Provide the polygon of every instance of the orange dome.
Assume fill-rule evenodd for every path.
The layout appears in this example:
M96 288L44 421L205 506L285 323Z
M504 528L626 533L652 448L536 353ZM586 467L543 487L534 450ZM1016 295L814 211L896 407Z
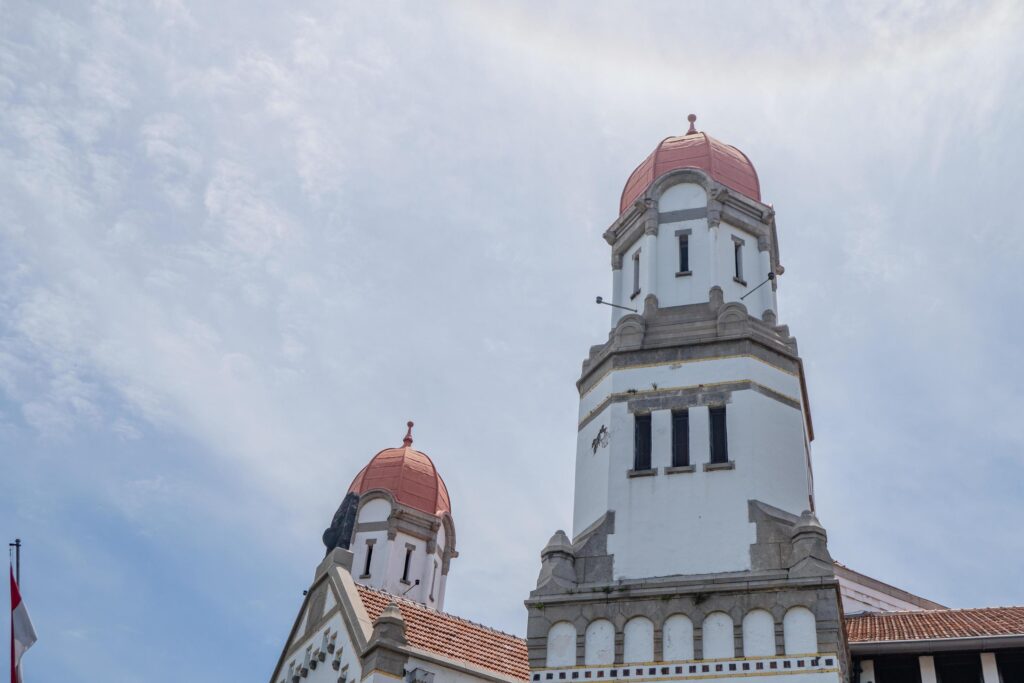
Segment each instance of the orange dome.
M389 491L398 503L428 514L440 516L444 513L451 513L450 499L446 486L431 460L426 454L411 448L412 442L411 430L414 423L408 422L409 430L401 447L382 450L356 475L348 491L361 495L373 489L383 489Z
M658 178L671 171L684 168L695 168L705 172L716 181L756 201L761 201L758 175L748 157L737 148L723 143L695 129L695 115L689 115L690 128L686 135L665 138L657 147L631 174L624 188L620 202L620 214L635 202L651 185Z

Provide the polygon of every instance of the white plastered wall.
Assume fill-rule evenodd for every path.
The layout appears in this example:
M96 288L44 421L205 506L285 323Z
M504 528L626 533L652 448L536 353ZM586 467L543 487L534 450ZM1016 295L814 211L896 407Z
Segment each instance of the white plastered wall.
M584 664L592 666L610 665L614 663L615 649L615 627L610 621L603 619L597 619L588 624L585 634Z
M663 627L663 648L665 661L678 661L694 659L693 627L692 621L685 615L677 614L669 617Z
M690 407L690 456L695 472L665 474L671 458L671 417L668 409L652 413L652 465L658 470L654 476L630 477L626 473L633 468L633 421L626 400L609 403L579 431L573 532L575 536L609 510L615 510L615 531L608 539L608 551L614 555L614 577L618 579L749 570L749 545L755 541L755 529L748 517L748 500L757 499L798 515L810 505L803 416L801 409L750 389L734 391L726 408L729 459L735 463L734 469L705 472L703 466L710 457L707 407ZM750 380L800 404L799 379L753 357L735 357L651 367L619 370L611 373L581 399L581 418L613 394L636 400L653 391L652 382L660 389L709 386L720 382ZM594 452L591 445L602 425L609 429L608 446ZM628 388L647 388L629 395Z

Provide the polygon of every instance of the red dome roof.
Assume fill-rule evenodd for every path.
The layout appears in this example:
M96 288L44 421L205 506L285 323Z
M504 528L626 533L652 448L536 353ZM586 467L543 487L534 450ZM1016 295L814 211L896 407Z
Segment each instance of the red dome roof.
M671 171L684 168L696 168L705 172L716 181L754 200L761 201L758 175L747 156L735 147L723 143L695 129L693 123L697 117L690 115L691 128L686 135L666 138L657 147L631 174L624 188L620 203L620 214L635 202L651 185L658 178Z
M411 448L412 441L411 430L414 423L408 422L409 430L401 447L382 450L356 475L348 491L361 494L374 489L383 489L389 491L398 503L435 516L451 512L449 495L443 480L428 455Z

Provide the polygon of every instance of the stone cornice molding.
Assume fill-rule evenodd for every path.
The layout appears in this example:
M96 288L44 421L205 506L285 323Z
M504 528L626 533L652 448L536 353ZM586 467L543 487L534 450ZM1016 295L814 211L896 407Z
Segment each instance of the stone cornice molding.
M660 197L668 188L681 183L693 183L701 186L708 195L707 216L709 228L716 228L723 221L757 238L760 251L770 251L772 271L777 272L779 264L778 245L774 208L737 192L714 180L700 169L684 168L671 171L657 178L639 199L614 221L602 235L612 249L612 269L622 268L622 255L627 251L645 234L657 234L659 222L658 206Z

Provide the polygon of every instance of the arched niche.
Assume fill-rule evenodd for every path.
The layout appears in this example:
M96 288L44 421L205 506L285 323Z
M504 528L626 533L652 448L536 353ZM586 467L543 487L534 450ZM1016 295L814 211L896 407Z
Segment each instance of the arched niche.
M785 655L806 654L816 653L818 649L816 621L814 614L808 608L799 606L788 609L783 618L784 645Z
M584 663L589 666L605 666L614 664L615 650L615 629L613 623L605 619L598 619L589 624L585 632Z
M770 612L762 609L755 609L745 615L742 622L743 657L761 657L772 656L776 655L775 636L775 626L774 619Z
M547 667L567 667L576 665L576 645L577 633L574 625L569 622L563 621L553 624L547 633Z
M735 657L734 626L732 618L724 612L713 612L704 619L702 627L702 650L704 659L722 659Z
M623 663L645 663L654 661L654 627L653 622L645 617L635 617L626 622L623 632L624 639L623 648Z
M693 622L686 616L681 614L677 614L669 617L663 625L663 660L668 661L675 661L690 660L694 658L693 632Z

